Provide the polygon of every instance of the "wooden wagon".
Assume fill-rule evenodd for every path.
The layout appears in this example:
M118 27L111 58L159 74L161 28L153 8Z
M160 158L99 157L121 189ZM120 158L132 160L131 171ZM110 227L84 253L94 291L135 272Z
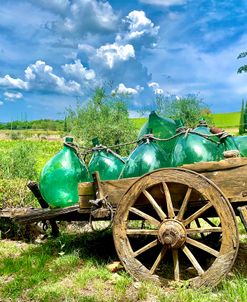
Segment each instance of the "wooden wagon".
M28 223L40 220L51 219L52 223L56 220L94 220L109 220L113 217L112 225L114 242L118 256L124 267L133 277L139 280L147 279L156 281L164 285L175 284L185 281L189 285L195 287L216 285L231 268L237 255L239 243L239 232L236 216L240 216L246 228L247 208L247 158L231 158L216 162L208 162L186 165L180 168L172 168L156 170L141 177L122 179L110 181L100 181L98 174L94 174L94 182L79 184L79 205L61 209L27 210L21 213L11 213L14 218L21 222Z

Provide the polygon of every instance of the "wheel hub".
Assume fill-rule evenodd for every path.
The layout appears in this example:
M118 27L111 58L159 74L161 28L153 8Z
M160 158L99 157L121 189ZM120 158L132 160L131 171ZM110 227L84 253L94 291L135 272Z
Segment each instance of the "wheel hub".
M161 243L169 248L177 248L181 247L184 243L186 239L186 232L185 228L182 224L182 223L176 220L172 219L166 219L161 225L158 232L158 238Z

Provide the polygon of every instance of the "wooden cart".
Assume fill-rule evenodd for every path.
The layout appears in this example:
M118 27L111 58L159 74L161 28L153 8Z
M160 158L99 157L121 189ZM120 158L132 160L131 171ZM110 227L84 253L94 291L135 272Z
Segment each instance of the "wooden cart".
M216 285L231 268L237 255L239 243L239 234L236 216L240 216L246 228L247 190L247 158L233 158L216 162L198 163L184 166L180 168L162 169L154 171L141 177L107 181L101 181L96 173L93 182L79 184L79 205L63 209L50 210L49 209L23 213L15 218L23 222L31 222L44 219L63 220L110 220L114 216L112 225L114 242L118 256L124 267L134 278L141 280L145 279L154 280L164 285L179 284L184 281L189 285L195 287Z

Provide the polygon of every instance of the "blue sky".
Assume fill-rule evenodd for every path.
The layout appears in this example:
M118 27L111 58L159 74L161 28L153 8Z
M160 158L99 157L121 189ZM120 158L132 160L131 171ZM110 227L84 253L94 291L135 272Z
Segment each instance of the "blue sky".
M111 91L128 92L131 96L129 107L132 116L143 107L153 108L156 95L160 93L181 97L187 94L198 94L210 107L213 112L222 112L239 111L242 98L247 99L247 74L237 74L238 67L247 63L245 59L237 60L238 53L247 50L247 2L231 0L209 0L205 1L179 0L128 0L124 1L112 0L105 1L101 0L0 0L0 121L7 121L15 119L62 118L66 107L75 106L77 101L86 101L95 87L111 81Z

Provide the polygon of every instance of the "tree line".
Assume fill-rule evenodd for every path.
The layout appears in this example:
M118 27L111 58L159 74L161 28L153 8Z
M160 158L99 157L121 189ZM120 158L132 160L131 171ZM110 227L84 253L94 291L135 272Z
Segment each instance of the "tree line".
M4 123L0 123L0 129L3 130L24 130L28 129L35 130L43 130L62 131L66 131L66 121L64 120L57 120L45 119L41 119L39 120L25 121L21 121L17 120L9 122Z

